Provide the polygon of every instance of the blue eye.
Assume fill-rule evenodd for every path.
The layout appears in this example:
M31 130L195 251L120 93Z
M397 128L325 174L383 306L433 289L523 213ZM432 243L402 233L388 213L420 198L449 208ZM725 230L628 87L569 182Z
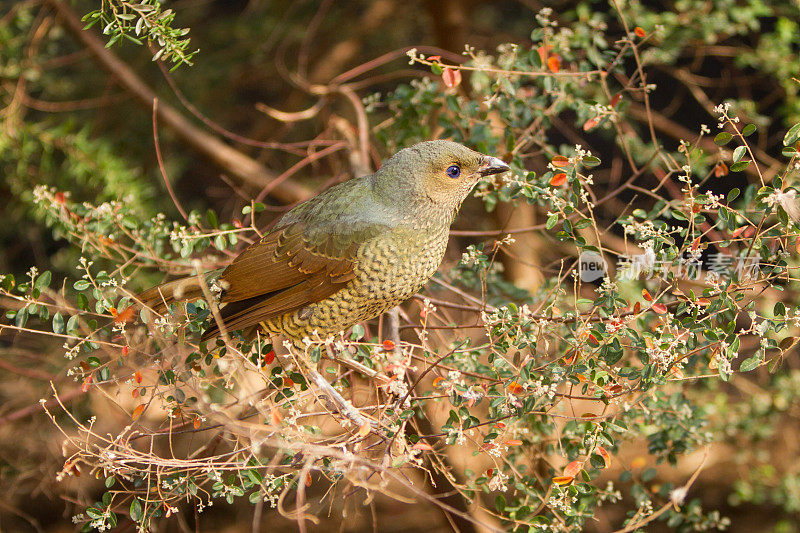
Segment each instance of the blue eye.
M447 168L446 172L449 177L453 178L457 178L461 175L461 170L459 166L455 165L452 165Z

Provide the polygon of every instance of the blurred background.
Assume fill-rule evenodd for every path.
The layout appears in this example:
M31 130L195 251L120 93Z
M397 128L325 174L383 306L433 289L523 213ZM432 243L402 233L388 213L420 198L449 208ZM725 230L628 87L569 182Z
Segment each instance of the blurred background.
M374 169L396 149L418 138L451 136L413 95L412 80L428 79L445 91L440 73L408 61L409 47L453 65L466 61L465 47L496 57L508 42L529 53L544 9L549 19L607 50L627 35L613 1L457 0L294 1L179 0L162 3L174 11L174 28L190 28L187 53L193 66L153 62L154 50L121 38L110 47L101 22L84 31L82 17L98 9L97 2L45 0L0 1L0 220L0 272L22 277L32 264L52 271L56 281L73 274L82 251L49 227L48 216L35 206L34 187L42 184L67 193L72 201L121 200L148 218L160 213L179 220L175 197L186 211L213 209L221 222L248 223L241 209L258 195L264 204L254 223L263 228L292 205L337 182ZM753 139L755 156L766 170L776 166L782 133L800 118L798 68L800 5L797 1L741 0L619 1L628 21L653 37L642 49L647 82L654 85L647 109L640 95L627 96L621 109L628 128L658 138L666 150L677 150L680 139L696 138L703 124L716 135L715 106L726 100L760 129ZM102 494L102 481L86 476L55 481L63 466L61 431L39 408L39 398L50 398L52 380L78 417L88 418L105 403L82 394L65 370L70 366L50 341L2 328L0 334L0 531L74 531L71 517ZM796 362L787 361L787 373L780 379L767 377L707 390L703 400L716 416L708 429L720 436L691 494L731 520L730 531L796 531L800 507L800 475ZM321 523L307 525L311 531L451 531L454 527L436 507L422 503L402 503L379 495L371 508L359 494L314 510ZM587 118L565 104L531 127L551 146L583 144L605 162L594 172L600 193L612 191L628 176L612 135L585 127ZM291 531L298 523L240 499L208 508L199 517L183 509L178 519L161 523L158 531ZM548 215L533 205L514 206L501 200L487 213L485 199L470 198L457 222L447 261L457 262L466 246L487 240L476 232L543 224ZM566 251L539 233L525 233L500 256L509 291L538 291ZM625 499L603 506L586 526L586 531L612 531L632 505ZM648 475L650 485L687 479L703 457L698 452L674 469L661 466ZM643 468L648 443L630 445L614 468ZM609 223L635 199L653 205L626 190L598 216ZM755 176L737 172L711 188L719 193L754 182ZM547 172L548 154L537 148L523 158L528 171ZM468 100L475 81L465 71L464 82L448 89ZM508 149L501 130L486 149L504 158ZM164 278L152 269L136 280L139 290ZM638 184L645 189L657 186L663 175L647 171ZM636 63L626 56L621 69L636 80ZM647 531L669 531L672 526L656 521ZM567 69L567 37L558 42ZM400 120L419 123L419 129L397 124ZM363 120L371 129L365 142ZM133 531L131 522L116 531Z

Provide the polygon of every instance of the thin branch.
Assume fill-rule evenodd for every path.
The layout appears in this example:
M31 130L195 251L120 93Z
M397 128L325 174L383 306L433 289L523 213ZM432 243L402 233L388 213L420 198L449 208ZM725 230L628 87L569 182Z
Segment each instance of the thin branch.
M153 113L152 117L154 141L155 150L159 169L161 173L165 186L174 204L187 224L189 221L188 216L174 192L171 184L166 172L161 153L158 135L158 127L157 123L158 115L158 106L159 102L158 98L154 98L153 103Z

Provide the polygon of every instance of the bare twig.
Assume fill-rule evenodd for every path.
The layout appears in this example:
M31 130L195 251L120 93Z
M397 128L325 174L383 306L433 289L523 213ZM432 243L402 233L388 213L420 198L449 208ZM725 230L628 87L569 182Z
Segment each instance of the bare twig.
M158 135L157 118L158 120L158 98L154 98L153 103L153 112L152 119L153 127L154 143L158 165L166 188L176 207L185 221L188 223L188 216L174 192L171 184L166 172L161 153Z
M707 447L700 465L698 467L686 483L682 486L673 490L671 496L671 501L667 503L653 513L638 520L632 522L625 527L614 532L615 533L629 533L637 530L650 523L672 508L678 508L683 502L688 491L694 483L705 465L709 455L710 447Z

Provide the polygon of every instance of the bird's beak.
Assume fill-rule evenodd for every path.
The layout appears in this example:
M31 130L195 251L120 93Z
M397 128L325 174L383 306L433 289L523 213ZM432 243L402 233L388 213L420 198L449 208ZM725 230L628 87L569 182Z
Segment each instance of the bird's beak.
M510 170L509 166L499 158L488 156L484 156L482 163L478 169L478 173L482 176L492 175L502 173Z

